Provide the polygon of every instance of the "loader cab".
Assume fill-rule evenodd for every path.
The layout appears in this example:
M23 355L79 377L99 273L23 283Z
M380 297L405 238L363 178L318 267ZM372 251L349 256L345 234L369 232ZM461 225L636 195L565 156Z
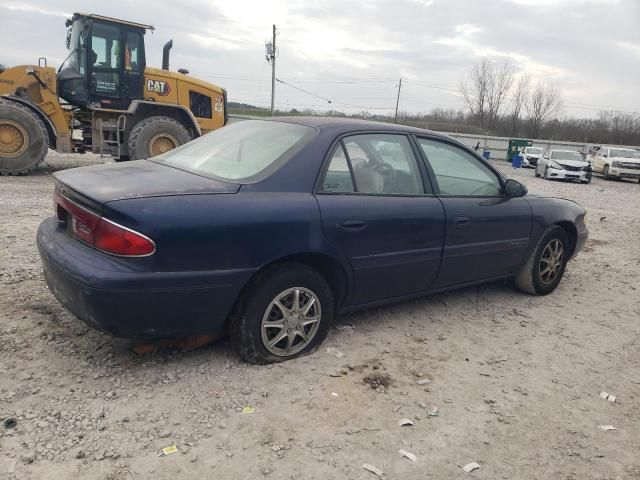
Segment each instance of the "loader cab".
M71 104L80 107L97 107L119 109L126 109L132 100L143 98L145 59L144 36L146 30L154 27L94 15L74 14L73 19L66 21L68 26L67 45L69 55L58 71L58 80L59 96Z

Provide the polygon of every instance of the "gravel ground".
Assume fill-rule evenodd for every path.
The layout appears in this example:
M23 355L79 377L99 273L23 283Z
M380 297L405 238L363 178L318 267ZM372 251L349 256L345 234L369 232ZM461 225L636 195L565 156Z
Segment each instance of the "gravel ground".
M140 356L130 352L131 343L92 331L61 307L45 287L34 239L38 222L52 214L53 170L100 162L99 157L50 154L43 167L29 177L0 177L0 367L0 417L16 416L17 427L0 431L0 478L173 479L177 478L376 479L362 464L371 464L384 472L384 478L571 479L640 478L640 276L640 185L596 178L591 185L556 183L534 178L532 170L517 171L514 176L525 181L531 191L553 193L577 200L589 210L590 239L582 253L571 263L557 291L547 297L534 297L515 292L508 284L496 283L343 316L316 354L279 365L258 367L241 363L225 340L188 352L167 350ZM176 444L178 453L158 457L158 450ZM476 461L481 467L469 474L460 467ZM617 396L615 404L599 397L602 390ZM399 455L400 448L416 454L415 462ZM402 418L412 419L414 426L398 426ZM603 431L601 425L613 425L617 430Z

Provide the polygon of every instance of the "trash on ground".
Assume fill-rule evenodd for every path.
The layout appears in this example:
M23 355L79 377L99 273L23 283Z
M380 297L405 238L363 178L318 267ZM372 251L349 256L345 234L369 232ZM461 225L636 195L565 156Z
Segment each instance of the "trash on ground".
M326 349L326 353L333 356L337 358L342 358L344 355L344 353L333 347L330 347Z
M162 449L158 452L157 456L161 457L176 453L178 450L176 444L169 446Z
M15 428L17 425L17 419L14 417L8 417L4 419L3 418L2 424L3 428L7 430Z
M440 413L438 408L436 407L433 408L433 409L428 412L428 416L432 417L436 417L439 416Z
M398 423L399 426L415 426L415 424L411 419L407 418L402 418Z
M480 466L479 464L475 462L471 462L462 467L465 472L469 473L475 470L480 468Z
M617 430L616 427L615 427L611 425L602 425L598 426L599 429L604 431Z
M374 474L380 478L383 478L383 471L380 469L370 464L366 463L362 465L362 468Z
M416 379L416 384L421 385L425 385L431 383L431 382L432 381L427 378L421 378L417 380Z
M402 449L401 448L398 452L401 456L407 458L413 462L416 462L417 460L417 456L413 453L409 451Z
M335 397L338 397L338 393L334 392L333 393L332 391L331 396Z
M254 414L256 409L254 408L256 407L249 406L245 406L242 411L243 414Z
M602 391L599 396L600 396L600 398L607 400L612 403L615 403L616 401L616 396L608 393L604 391Z

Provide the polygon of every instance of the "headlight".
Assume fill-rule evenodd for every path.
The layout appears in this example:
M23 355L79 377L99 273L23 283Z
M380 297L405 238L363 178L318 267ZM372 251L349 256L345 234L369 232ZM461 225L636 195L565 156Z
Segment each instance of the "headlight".
M613 160L611 166L615 168L615 167L619 167L620 163L620 161L618 160Z
M550 160L548 164L550 168L554 169L563 170L563 167L558 163L552 160Z

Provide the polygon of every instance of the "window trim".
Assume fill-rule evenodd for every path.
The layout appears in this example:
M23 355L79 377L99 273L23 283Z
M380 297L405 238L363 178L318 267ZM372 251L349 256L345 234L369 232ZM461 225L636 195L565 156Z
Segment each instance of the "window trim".
M460 145L455 142L445 138L424 134L413 134L421 156L426 167L433 182L434 194L439 197L446 198L513 198L506 195L505 188L506 178L501 172L491 165L482 157L475 152L464 145ZM500 184L500 195L471 195L449 194L441 193L435 172L432 167L425 152L420 146L419 139L438 142L445 144L463 151L470 155L496 175Z
M410 132L401 132L390 130L356 130L339 134L330 145L324 157L323 162L319 170L312 193L318 195L338 195L388 197L435 197L435 192L430 178L430 174L425 167L424 161L414 142ZM357 185L350 158L344 144L344 139L348 137L363 135L391 135L402 136L406 138L414 155L414 157L420 178L420 183L423 188L423 193L383 193L349 192L330 192L324 191L322 186L334 154L338 146L342 146L344 152L347 160L354 187L357 191Z

